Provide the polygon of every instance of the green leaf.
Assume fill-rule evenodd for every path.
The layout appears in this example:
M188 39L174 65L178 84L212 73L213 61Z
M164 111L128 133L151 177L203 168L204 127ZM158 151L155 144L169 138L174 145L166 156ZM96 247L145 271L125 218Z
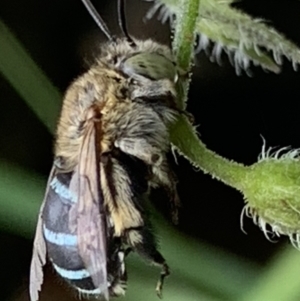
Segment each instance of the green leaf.
M219 61L222 51L226 52L233 63L238 75L243 69L247 70L251 62L275 73L279 72L283 56L291 61L296 70L296 65L300 63L300 51L298 47L287 39L273 28L260 19L254 18L243 12L230 6L235 1L227 0L201 0L199 12L199 17L197 22L196 31L199 36L199 44L197 50L207 50L211 40L214 44L211 55L214 60ZM147 13L147 18L152 18L156 11L160 11L159 17L163 22L175 15L178 17L181 13L181 7L180 0L155 0L152 9ZM269 51L266 54L265 50Z

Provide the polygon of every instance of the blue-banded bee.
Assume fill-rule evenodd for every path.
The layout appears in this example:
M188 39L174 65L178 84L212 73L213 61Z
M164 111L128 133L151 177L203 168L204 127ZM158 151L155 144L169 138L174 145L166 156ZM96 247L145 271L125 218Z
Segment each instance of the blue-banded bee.
M124 17L124 1L118 0L118 10L119 22L125 38L118 39L112 36L104 22L89 0L82 0L89 11L109 40L103 47L93 66L71 84L65 95L56 134L55 157L44 200L40 210L33 251L30 280L30 293L31 301L36 301L43 281L43 268L47 255L57 273L74 287L80 293L89 297L108 299L125 293L127 279L124 259L130 249L162 268L161 275L156 288L157 293L160 297L164 279L169 273L169 268L163 256L159 253L145 206L151 188L162 187L167 190L175 218L180 201L177 194L175 177L168 164L166 154L170 148L168 126L180 112L176 105L177 95L175 85L179 75L171 52L169 48L151 40L141 41L132 39L128 34Z

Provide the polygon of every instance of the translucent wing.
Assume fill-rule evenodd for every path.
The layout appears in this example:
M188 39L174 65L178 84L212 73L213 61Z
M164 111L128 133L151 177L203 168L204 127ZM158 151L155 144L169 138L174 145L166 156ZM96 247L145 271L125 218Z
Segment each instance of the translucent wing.
M43 281L43 267L46 262L46 245L43 234L42 229L42 214L49 188L49 184L53 177L55 168L53 166L48 180L45 196L39 212L37 225L34 242L33 247L33 253L31 262L30 273L30 286L29 290L30 294L30 301L38 301L38 293L41 289Z
M71 210L69 223L70 229L76 229L78 237L78 246L80 255L84 263L85 267L89 272L96 288L100 289L102 295L108 300L107 265L106 221L103 202L103 198L100 185L100 137L101 126L99 120L93 118L88 121L85 135L84 136L80 153L79 164L75 169L70 184L70 190L73 194L78 196L76 204Z

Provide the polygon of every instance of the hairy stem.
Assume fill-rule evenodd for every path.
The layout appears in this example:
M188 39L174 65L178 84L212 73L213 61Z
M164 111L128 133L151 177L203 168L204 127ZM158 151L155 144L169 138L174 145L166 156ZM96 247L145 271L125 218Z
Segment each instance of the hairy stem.
M208 173L213 177L239 190L242 190L244 185L246 176L248 176L249 167L240 164L222 157L207 148L203 142L199 138L195 130L185 117L181 116L172 126L171 131L171 140L177 151L187 159L195 166L201 169L204 173Z
M171 142L180 153L194 165L210 175L235 188L241 191L243 180L247 174L248 168L235 162L223 158L207 148L197 135L196 131L190 124L186 118L182 116L172 126L170 130L171 134ZM196 34L196 28L198 17L200 0L183 0L180 4L180 12L176 16L174 40L173 41L173 50L175 54L178 67L187 75L190 71L191 62L194 56L194 46ZM180 98L180 104L183 108L186 104L189 87L189 79L186 75L180 82L179 92Z
M181 97L181 107L185 107L184 106L185 101L186 103L189 86L189 77L187 76L190 71L191 63L192 59L194 56L194 46L196 34L196 24L198 17L199 10L200 0L182 0L180 4L181 4L181 13L176 16L175 32L174 36L173 45L173 49L176 59L177 65L186 75L182 82L181 82L183 90Z

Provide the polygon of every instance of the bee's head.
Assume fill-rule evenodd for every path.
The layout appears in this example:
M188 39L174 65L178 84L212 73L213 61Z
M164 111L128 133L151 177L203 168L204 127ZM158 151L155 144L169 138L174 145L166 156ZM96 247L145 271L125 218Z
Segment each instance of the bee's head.
M107 26L90 1L91 0L82 0L87 9L109 41L106 45L102 46L99 60L103 62L108 63L110 68L114 69L127 77L140 81L144 78L149 79L154 81L158 80L167 79L175 83L178 78L178 71L171 52L169 48L151 40L141 41L132 39L129 34L127 29L125 17L125 0L118 0L118 22L125 38L119 39L115 38L110 32Z
M111 68L119 72L126 77L139 81L143 81L143 79L154 80L152 81L158 80L167 79L175 83L178 77L176 65L171 52L169 48L150 39L144 41L136 40L133 47L126 39L119 39L114 42L110 42L101 47L100 61L107 62Z

